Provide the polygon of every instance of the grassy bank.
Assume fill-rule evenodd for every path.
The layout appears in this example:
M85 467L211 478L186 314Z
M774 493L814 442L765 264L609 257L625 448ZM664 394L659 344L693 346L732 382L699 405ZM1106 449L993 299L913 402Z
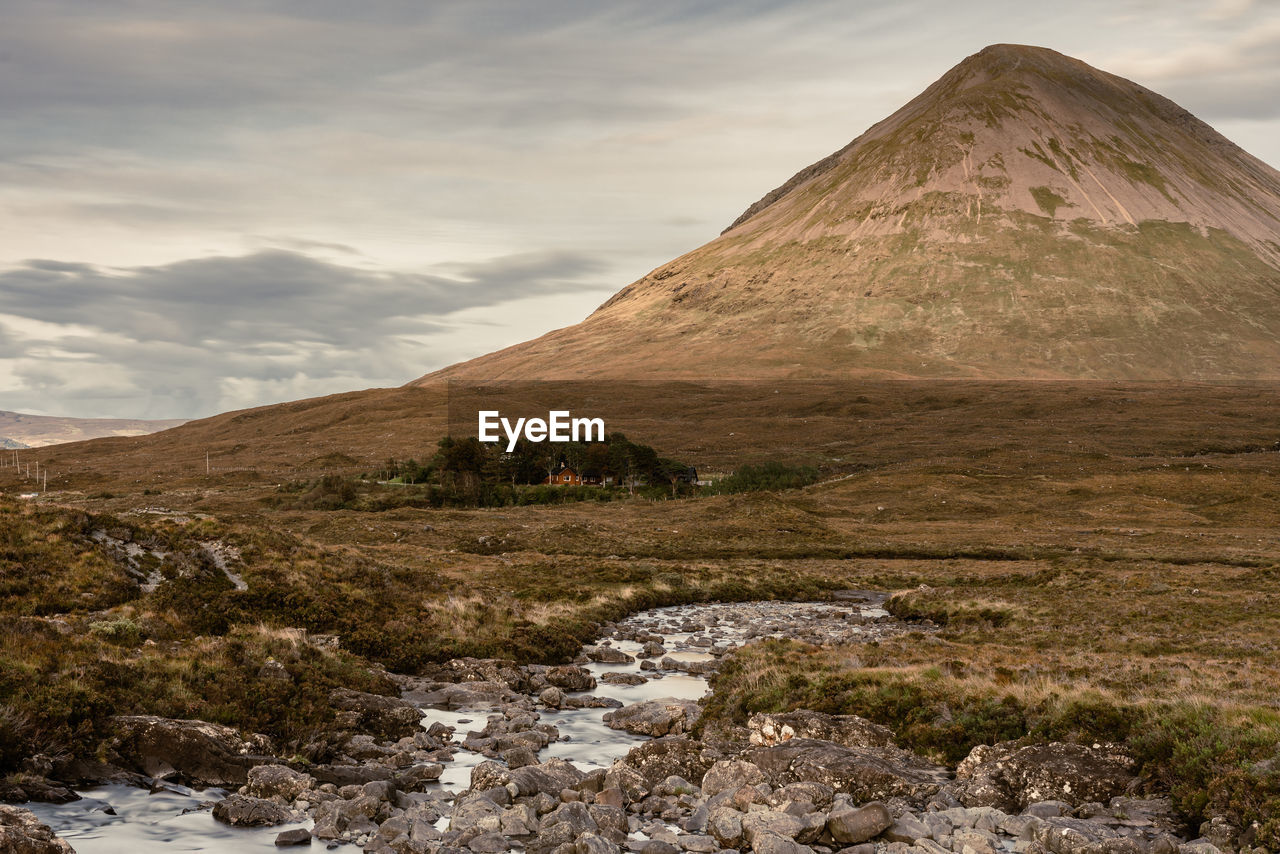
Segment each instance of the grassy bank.
M1275 571L1200 566L1193 569L1150 565L1111 575L1089 568L970 568L890 599L889 609L898 616L942 626L877 644L822 649L788 641L767 641L734 654L715 678L706 720L741 723L752 713L808 708L832 714L856 714L893 728L901 745L954 765L976 745L1009 740L1125 743L1140 763L1148 789L1168 792L1193 829L1209 815L1229 815L1243 827L1259 822L1258 844L1280 844L1280 709L1276 707L1275 611L1262 607L1280 588Z

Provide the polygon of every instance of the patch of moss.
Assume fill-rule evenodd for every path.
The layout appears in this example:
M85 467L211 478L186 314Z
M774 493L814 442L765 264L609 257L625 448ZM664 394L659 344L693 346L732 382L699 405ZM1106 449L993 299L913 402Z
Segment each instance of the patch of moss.
M1030 192L1038 207L1050 218L1055 218L1056 211L1059 207L1070 206L1065 198L1055 192L1047 186L1037 186L1030 188Z

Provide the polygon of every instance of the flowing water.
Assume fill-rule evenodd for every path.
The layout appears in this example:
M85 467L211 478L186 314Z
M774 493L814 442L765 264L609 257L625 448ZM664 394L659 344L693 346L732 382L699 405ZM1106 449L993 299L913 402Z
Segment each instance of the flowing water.
M25 805L81 854L141 854L198 851L220 854L276 850L274 840L282 830L310 826L310 821L257 829L233 828L213 820L208 807L228 793L219 789L194 790L164 783L154 791L114 784L80 792L83 800L61 805L39 804ZM661 635L669 658L682 667L712 660L730 648L760 637L796 636L810 641L856 641L874 636L874 627L863 623L888 616L880 607L883 597L867 593L855 601L831 603L758 602L676 606L633 614L600 642L636 657L642 644L617 637L637 629ZM539 759L565 758L584 770L606 767L647 738L607 727L602 721L606 708L539 710L541 721L555 723L561 737L538 753ZM707 691L706 676L674 671L642 671L639 660L626 663L588 663L599 684L590 694L627 704L666 697L700 699ZM491 710L452 711L424 708L423 726L438 722L454 728L457 742L470 730L483 730ZM455 794L468 787L472 768L487 757L460 749L436 785ZM608 672L644 675L647 681L637 685L612 684L600 680Z

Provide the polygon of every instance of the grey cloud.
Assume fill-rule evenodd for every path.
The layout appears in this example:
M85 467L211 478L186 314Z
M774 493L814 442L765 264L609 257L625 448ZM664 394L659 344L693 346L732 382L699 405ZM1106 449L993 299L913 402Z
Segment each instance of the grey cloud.
M39 259L0 274L0 312L49 323L89 325L139 341L256 346L275 343L347 346L377 335L430 333L443 315L520 298L580 290L587 279L605 268L599 260L572 252L548 252L516 255L450 268L450 275L374 272L330 263L295 252L272 250L241 257L216 257L188 260L162 266L117 270Z
M8 407L135 417L180 417L378 384L399 384L425 372L440 362L425 340L451 329L449 316L463 310L498 306L507 301L585 289L602 266L596 259L567 251L509 255L428 273L378 272L324 262L295 252L272 250L245 256L201 258L160 266L114 269L38 258L0 274L0 314L10 317L0 328L0 356L21 386L5 393ZM49 337L49 325L22 329L22 319L48 324L61 333Z

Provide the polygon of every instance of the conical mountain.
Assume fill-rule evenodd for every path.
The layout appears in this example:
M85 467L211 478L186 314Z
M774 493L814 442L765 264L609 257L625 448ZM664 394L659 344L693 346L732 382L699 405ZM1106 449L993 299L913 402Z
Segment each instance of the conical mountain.
M911 102L833 155L803 170L752 206L719 237L627 286L580 324L433 374L479 379L830 376L1220 380L1280 378L1280 173L1244 151L1182 108L1148 89L1045 48L998 44L966 59Z

